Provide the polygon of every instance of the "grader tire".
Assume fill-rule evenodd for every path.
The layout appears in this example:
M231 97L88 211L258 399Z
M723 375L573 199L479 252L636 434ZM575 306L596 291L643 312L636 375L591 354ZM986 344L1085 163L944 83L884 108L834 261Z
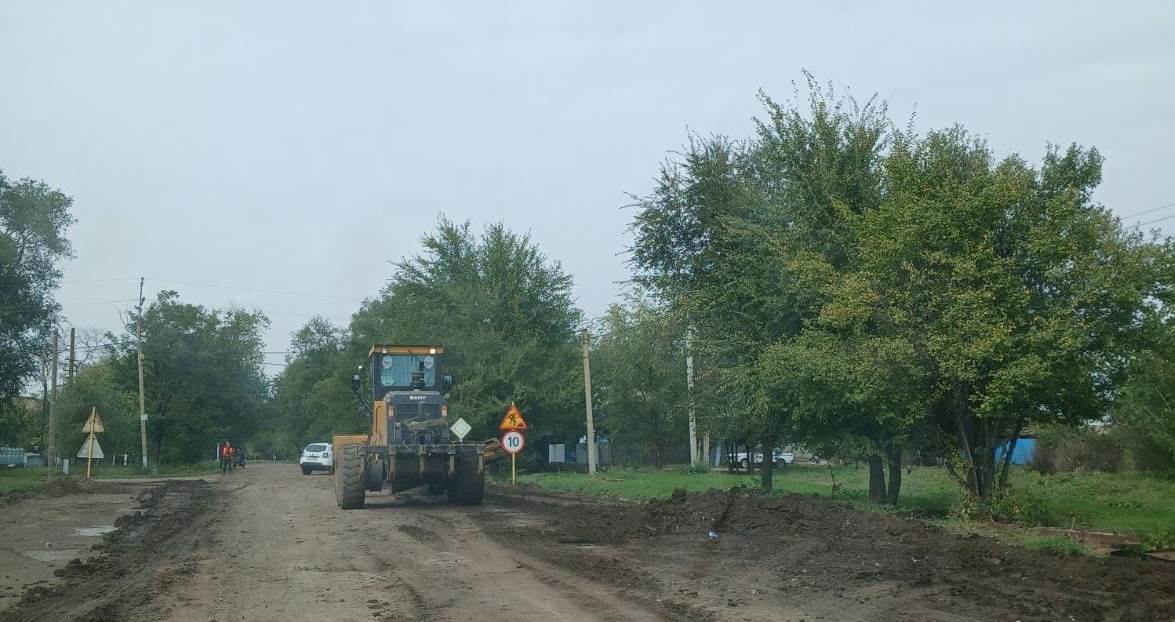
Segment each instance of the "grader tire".
M340 459L335 470L335 482L336 500L341 509L356 509L364 507L365 491L363 479L363 456L358 445L347 445L342 448Z
M484 469L479 472L478 467L478 460L460 460L455 466L455 473L448 490L450 502L462 505L480 505L483 500L485 486Z
M383 466L380 462L374 461L368 461L365 466L363 479L366 490L376 492L383 490L385 477Z

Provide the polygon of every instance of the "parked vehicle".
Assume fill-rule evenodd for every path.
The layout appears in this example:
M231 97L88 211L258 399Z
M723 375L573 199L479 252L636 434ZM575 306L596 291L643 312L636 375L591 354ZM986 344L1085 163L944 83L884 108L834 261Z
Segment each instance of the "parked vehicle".
M303 450L299 462L303 475L309 475L315 471L326 471L333 474L333 453L330 443L310 443Z
M761 464L763 460L763 453L757 450L753 455L754 463L750 462L747 452L743 451L733 455L733 460L741 469L748 469L754 466ZM774 466L781 467L792 464L795 460L795 456L793 452L783 450L779 448L775 448L772 453L772 458Z

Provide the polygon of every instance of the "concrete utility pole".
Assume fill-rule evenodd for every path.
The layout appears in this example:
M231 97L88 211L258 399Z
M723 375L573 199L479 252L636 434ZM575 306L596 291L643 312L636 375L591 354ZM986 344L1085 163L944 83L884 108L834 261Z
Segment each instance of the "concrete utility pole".
M47 480L52 482L55 468L55 442L54 438L55 424L55 403L57 396L57 368L59 344L59 336L55 326L51 351L50 374L50 394L48 424L48 433L46 459L48 467Z
M144 358L142 348L142 327L143 291L144 278L141 276L138 312L136 321L137 343L138 378L140 431L142 458L142 466L145 470L148 464L147 455L146 424L147 418L145 412L144 381L143 370Z
M694 385L693 360L691 347L693 334L692 328L687 331L686 346L687 402L688 424L690 451L690 463L692 468L698 468L699 459L696 418L693 399Z
M587 435L587 444L589 473L594 475L596 471L596 448L592 404L590 366L590 335L586 328L581 331L581 341L583 356Z
M69 349L68 372L67 378L71 381L73 380L76 368L76 357L75 334L75 327L70 327L70 345Z

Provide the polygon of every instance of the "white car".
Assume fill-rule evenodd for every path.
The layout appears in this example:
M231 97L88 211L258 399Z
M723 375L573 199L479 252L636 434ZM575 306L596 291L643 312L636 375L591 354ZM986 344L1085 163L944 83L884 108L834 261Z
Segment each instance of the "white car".
M794 452L784 451L782 449L776 448L772 453L774 466L779 467L783 467L792 464L795 458ZM735 463L740 467L744 469L763 463L763 452L754 452L754 465L751 465L748 460L748 455L745 451L736 453L733 458Z
M331 445L328 443L311 443L304 448L301 455L299 463L303 474L308 476L314 471L322 470L333 474L333 459Z

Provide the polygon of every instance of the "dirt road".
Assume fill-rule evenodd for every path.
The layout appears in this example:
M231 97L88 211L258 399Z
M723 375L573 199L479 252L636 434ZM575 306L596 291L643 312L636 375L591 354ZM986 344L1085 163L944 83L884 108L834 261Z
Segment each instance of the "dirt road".
M294 466L253 463L245 471L203 482L174 482L140 495L141 511L120 521L97 557L65 567L62 587L36 590L0 615L0 620L176 620L181 621L456 620L1175 620L1175 564L1133 559L1068 559L1006 547L981 538L961 539L917 523L797 497L765 499L739 494L680 495L669 501L649 504L604 503L535 491L492 490L484 506L463 509L420 495L371 495L367 509L345 512L336 509L329 475L302 476ZM705 536L711 526L722 532L718 542Z

